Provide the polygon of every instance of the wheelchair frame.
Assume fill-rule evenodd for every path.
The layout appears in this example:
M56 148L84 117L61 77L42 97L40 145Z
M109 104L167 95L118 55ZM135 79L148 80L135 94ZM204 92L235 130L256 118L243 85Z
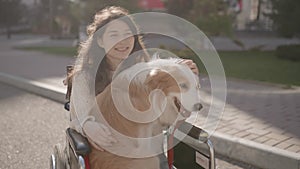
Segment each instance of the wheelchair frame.
M209 169L216 169L214 150L212 142L209 140L207 132L197 127L190 124L191 123L183 122L176 131L182 134L188 134L184 139L180 141L176 138L176 133L173 139L178 143L173 147L174 151L173 169L183 169L187 168L192 169L200 169L204 168ZM90 153L91 149L89 144L86 138L73 129L69 128L66 131L66 146L63 150L59 145L55 145L53 154L50 157L50 169L90 169L88 154ZM199 148L201 144L205 144L208 148L205 150ZM199 162L199 157L201 162L203 163Z

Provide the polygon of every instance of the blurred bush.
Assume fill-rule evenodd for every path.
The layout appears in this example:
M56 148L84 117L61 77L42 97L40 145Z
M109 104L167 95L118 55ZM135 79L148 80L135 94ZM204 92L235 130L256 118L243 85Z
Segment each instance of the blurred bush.
M300 61L300 44L295 44L293 45L284 45L278 46L275 53L278 58L285 59L293 61Z
M233 30L232 25L233 23L234 13L230 12L228 5L230 5L226 1L222 0L213 0L215 1L207 0L168 0L166 4L167 9L168 13L176 15L184 18L189 21L195 25L208 36L218 36L220 35L232 37L233 35ZM183 27L180 24L179 27Z
M269 15L274 22L275 29L277 30L279 34L285 37L290 38L300 33L300 22L299 18L300 14L300 1L298 0L271 0L272 4L272 9L274 12L270 15Z

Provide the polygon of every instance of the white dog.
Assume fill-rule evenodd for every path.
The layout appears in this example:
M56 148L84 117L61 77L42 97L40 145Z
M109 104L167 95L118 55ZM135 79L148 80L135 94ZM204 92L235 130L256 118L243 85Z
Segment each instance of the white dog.
M172 59L157 59L152 61L143 63L139 63L123 71L114 77L112 83L100 94L96 97L101 113L96 119L111 127L113 136L119 141L112 146L108 147L102 147L107 151L93 151L90 155L91 166L98 169L141 169L159 169L159 160L156 155L161 151L163 142L162 137L156 137L159 139L150 139L160 135L162 131L179 119L183 119L189 117L192 111L199 111L201 107L199 95L199 81L197 76L193 74L189 67L178 63L178 60Z

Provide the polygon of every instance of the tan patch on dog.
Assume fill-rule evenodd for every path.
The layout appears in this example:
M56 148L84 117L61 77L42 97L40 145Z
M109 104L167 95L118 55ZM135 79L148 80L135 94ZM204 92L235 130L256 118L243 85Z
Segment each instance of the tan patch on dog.
M145 82L145 85L151 90L157 89L161 89L164 93L166 95L171 92L180 92L180 88L179 88L175 79L168 73L159 69L153 69L155 70L151 70L151 71Z

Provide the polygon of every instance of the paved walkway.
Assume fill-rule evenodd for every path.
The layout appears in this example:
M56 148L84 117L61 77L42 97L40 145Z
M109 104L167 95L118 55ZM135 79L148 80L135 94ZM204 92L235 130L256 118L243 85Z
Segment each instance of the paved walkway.
M266 146L274 147L285 150L289 152L300 153L300 88L290 89L284 89L278 85L274 85L238 80L227 79L227 98L225 110L221 121L216 131L229 135L260 143ZM19 76L29 79L50 83L58 87L66 88L61 84L65 74L65 66L74 62L74 58L70 57L55 56L38 52L33 52L13 50L12 45L23 43L30 43L34 40L29 40L25 37L8 41L0 37L0 72L8 73L12 75ZM207 77L203 77L201 80L203 84L203 95L209 96L210 91ZM45 42L45 37L37 38L35 40ZM71 45L71 41L65 41L64 45ZM197 124L201 125L201 118Z
M260 83L249 82L237 80L227 80L227 99L224 113L216 131L222 133L264 144L265 145L274 147L296 153L300 153L300 88L295 87L294 89L284 89L279 86ZM199 116L197 121L200 127L203 123L203 116ZM203 87L206 93L210 92L208 84ZM208 105L203 112L203 113L208 112ZM210 98L210 97L205 99L207 104Z
M49 40L49 38L44 36L37 36L23 35L21 36L13 36L12 40L7 40L2 36L0 36L0 52L1 50L0 59L0 72L2 72L17 76L26 78L31 80L35 80L51 84L59 87L64 88L62 81L64 79L66 70L66 66L74 63L76 57L57 56L34 51L15 50L14 47L17 46L29 46L33 44L35 45L48 46L71 46L73 41L67 40L62 41L58 40Z

